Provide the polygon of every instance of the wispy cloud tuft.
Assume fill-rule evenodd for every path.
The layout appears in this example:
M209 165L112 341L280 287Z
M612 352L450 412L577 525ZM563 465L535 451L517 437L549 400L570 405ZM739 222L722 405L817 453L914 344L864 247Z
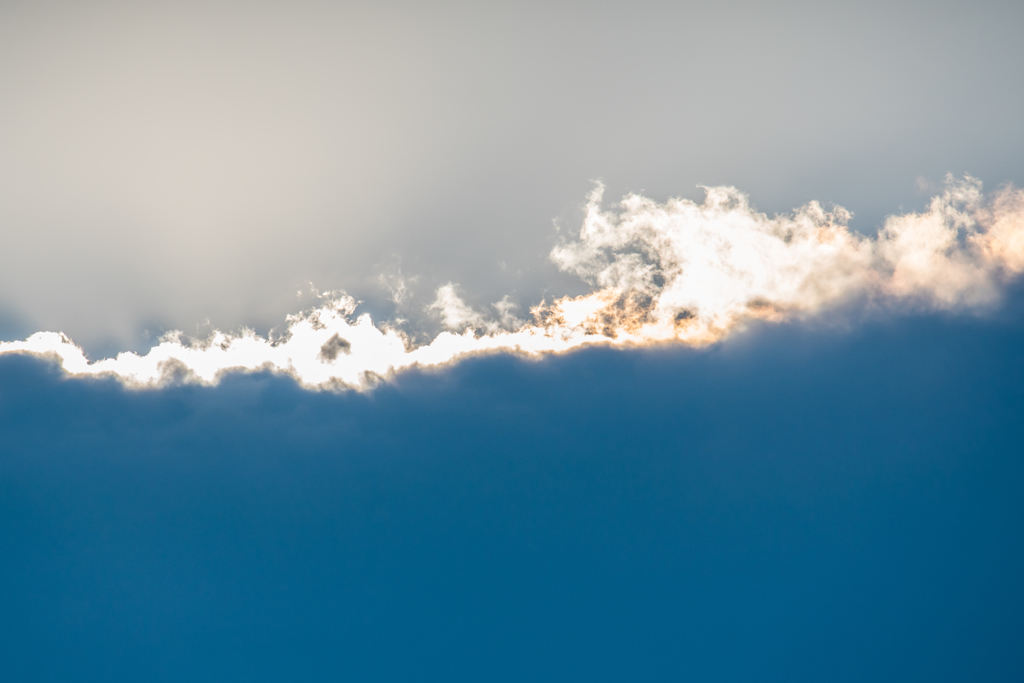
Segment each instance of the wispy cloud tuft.
M375 324L367 314L355 316L356 301L343 293L331 292L320 307L288 318L288 333L280 339L263 338L246 329L239 334L216 332L206 339L185 344L178 333L166 336L144 356L128 352L90 363L78 346L62 333L40 332L23 341L0 343L0 353L31 353L55 357L69 375L113 375L132 387L151 387L183 382L216 383L224 372L266 370L289 374L305 387L366 389L405 368L442 365L474 353L508 352L534 356L567 351L587 344L640 345L655 343L710 344L722 339L751 320L804 320L858 299L893 312L914 308L954 310L990 306L997 301L1006 282L1024 270L1024 192L1008 186L986 196L976 178L948 179L925 212L889 216L877 237L866 237L848 229L850 213L839 206L827 211L814 201L789 214L770 217L753 209L747 196L733 187L708 187L703 203L676 198L662 204L632 193L610 209L603 206L603 186L598 185L589 196L583 225L577 237L554 248L550 258L563 270L578 276L595 288L589 294L543 302L532 308L529 323L516 317L509 297L493 305L497 319L475 310L461 298L454 282L440 287L429 309L438 313L446 330L427 344L414 347L405 331ZM398 301L404 293L404 282L393 293Z
M466 304L456 291L456 286L451 282L439 288L434 302L427 309L434 310L440 313L444 327L454 331L461 331L470 328L482 329L487 327L484 317Z

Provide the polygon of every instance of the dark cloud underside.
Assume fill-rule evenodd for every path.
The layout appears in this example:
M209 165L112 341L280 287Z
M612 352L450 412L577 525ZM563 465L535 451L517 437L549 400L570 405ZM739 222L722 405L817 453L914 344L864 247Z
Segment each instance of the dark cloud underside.
M1022 661L1024 539L1024 421L1024 328L1017 322L914 318L841 335L775 327L754 346L740 340L711 350L587 351L534 364L500 356L470 361L443 372L410 374L370 394L311 393L268 375L233 376L216 388L182 387L131 393L112 381L66 381L38 359L0 357L0 618L4 670L16 680L263 680L335 678L362 680L1016 680ZM1018 295L1007 317L1021 320Z

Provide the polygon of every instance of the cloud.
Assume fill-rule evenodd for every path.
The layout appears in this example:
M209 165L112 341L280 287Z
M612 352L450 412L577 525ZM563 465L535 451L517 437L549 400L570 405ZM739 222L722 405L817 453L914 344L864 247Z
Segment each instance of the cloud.
M415 282L416 278L403 278L400 268L394 273L380 273L377 278L379 283L388 291L388 298L395 304L400 306L407 300L411 293L410 285Z
M483 316L476 312L460 298L453 283L450 282L437 290L437 295L434 302L429 306L427 310L435 310L440 312L444 326L450 330L463 330L469 327L478 328L487 327Z
M368 314L355 315L356 300L334 291L320 307L288 318L288 332L280 338L262 337L247 329L236 335L217 331L206 339L183 342L180 333L168 335L144 356L128 352L92 363L65 334L42 331L23 341L0 343L0 353L28 353L53 356L70 376L112 374L131 387L149 387L182 382L216 383L224 372L268 370L293 376L304 387L365 389L406 368L442 365L472 354L506 352L533 356L561 352L596 343L622 346L658 343L709 344L722 339L752 320L803 320L857 300L896 313L910 309L975 309L996 304L1005 283L1024 270L1024 193L1007 185L986 197L977 179L948 177L943 191L932 198L927 211L890 216L876 237L863 236L847 228L851 214L839 206L827 211L814 201L786 215L769 216L753 209L747 196L733 187L707 187L703 203L674 198L663 204L633 193L606 210L600 183L589 196L580 234L551 251L555 264L594 286L589 294L543 302L531 308L532 321L524 322L511 314L515 306L508 297L493 305L499 319L489 318L462 300L453 282L440 287L429 309L439 313L445 329L427 344L416 346L402 329L374 324Z
M1024 268L1024 193L1007 186L986 199L979 181L968 177L959 182L948 176L945 190L933 198L926 212L890 216L876 239L858 235L846 226L851 214L840 206L827 211L814 201L787 215L771 217L755 211L744 194L731 187L707 188L703 204L677 198L662 205L638 195L628 195L614 212L602 209L600 184L591 194L579 239L556 248L551 257L562 268L594 284L598 290L574 302L578 306L599 301L614 301L601 310L612 331L628 330L636 339L718 340L746 318L779 319L811 315L861 296L886 305L912 305L947 309L985 305L997 299L1003 282Z
M347 354L351 352L351 344L348 340L341 338L339 334L334 334L330 339L321 346L319 357L323 363L334 362L341 353Z

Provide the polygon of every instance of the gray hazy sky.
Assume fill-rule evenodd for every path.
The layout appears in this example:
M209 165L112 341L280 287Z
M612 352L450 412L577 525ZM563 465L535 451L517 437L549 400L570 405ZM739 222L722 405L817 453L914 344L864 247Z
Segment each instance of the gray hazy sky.
M886 214L923 205L922 182L968 172L993 187L1005 181L1024 184L1024 6L1020 3L641 3L340 6L336 3L3 3L0 7L0 333L7 339L39 329L63 330L96 354L145 345L143 331L191 330L207 319L222 328L275 326L304 305L297 289L347 289L381 315L419 315L441 283L459 282L469 302L483 306L507 294L524 303L573 290L574 282L547 262L556 220L570 231L593 179L605 181L608 201L634 190L660 200L676 195L698 198L697 184L735 184L766 212L784 211L815 198L854 211L854 227L870 233ZM389 310L379 274L416 277L403 310Z

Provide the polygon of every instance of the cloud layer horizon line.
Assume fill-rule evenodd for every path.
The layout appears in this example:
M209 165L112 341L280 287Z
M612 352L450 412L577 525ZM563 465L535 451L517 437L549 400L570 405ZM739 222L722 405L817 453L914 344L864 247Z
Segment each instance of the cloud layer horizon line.
M206 339L183 344L180 332L167 335L144 355L128 352L93 362L62 332L39 332L22 341L0 342L0 354L23 353L54 358L68 376L112 376L131 388L154 388L181 383L216 384L226 372L270 371L291 376L304 388L366 390L410 367L438 367L472 355L505 352L536 358L596 344L624 347L671 343L702 347L720 341L754 320L778 322L808 320L860 299L895 315L908 310L979 310L997 304L1008 282L1024 271L1024 192L1008 185L986 195L978 179L949 177L924 212L890 215L876 236L868 238L849 229L850 212L839 206L827 211L815 200L789 213L770 217L753 209L747 195L730 186L706 187L703 203L675 198L662 203L631 193L607 210L602 205L604 186L598 182L588 197L583 224L576 238L558 245L549 256L562 271L578 276L594 288L588 294L542 302L531 308L529 322L517 318L507 297L494 305L499 317L483 315L462 300L453 282L440 287L431 306L447 329L427 344L417 345L395 324L375 325L368 313L355 316L356 300L340 293L319 307L287 318L287 332L279 339L265 338L248 329L236 334L215 331Z

